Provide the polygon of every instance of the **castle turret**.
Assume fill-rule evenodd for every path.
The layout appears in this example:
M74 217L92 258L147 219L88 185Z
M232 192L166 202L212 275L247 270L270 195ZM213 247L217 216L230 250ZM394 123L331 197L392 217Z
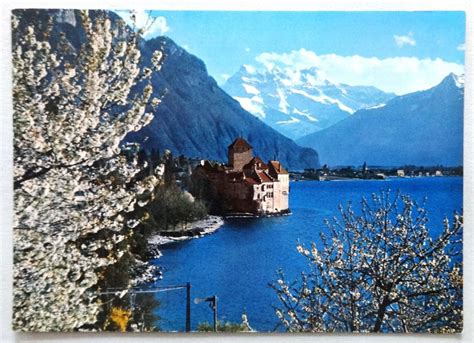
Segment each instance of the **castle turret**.
M234 171L242 171L243 167L252 160L253 156L253 150L251 145L247 141L242 138L237 138L232 144L228 146L228 162Z

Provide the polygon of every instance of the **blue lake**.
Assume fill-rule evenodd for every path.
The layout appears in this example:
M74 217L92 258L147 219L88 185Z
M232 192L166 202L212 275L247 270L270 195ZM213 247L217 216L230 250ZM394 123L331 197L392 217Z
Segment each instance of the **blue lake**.
M288 280L292 280L307 267L307 262L296 250L297 241L308 244L312 241L318 241L319 232L324 229L323 220L338 215L338 204L346 204L351 201L356 208L362 196L369 197L372 193L390 189L394 193L398 190L420 202L427 196L426 208L428 212L430 230L434 234L442 229L442 221L445 216L451 217L454 211L462 211L462 193L463 181L461 177L396 178L384 180L362 180L319 182L315 181L292 182L290 186L290 207L293 212L292 216L255 219L237 219L227 220L223 226L213 234L202 238L162 246L163 256L154 262L163 269L163 280L156 282L155 286L164 286L191 283L191 299L216 295L218 299L218 319L224 321L241 322L241 315L245 311L252 327L259 331L267 331L280 330L273 306L278 304L275 292L267 285L276 280L276 270L282 267ZM185 290L177 290L157 294L161 304L156 313L162 318L157 324L162 330L185 331ZM196 304L191 305L192 330L196 329L199 322L207 321L212 323L212 311L206 303Z

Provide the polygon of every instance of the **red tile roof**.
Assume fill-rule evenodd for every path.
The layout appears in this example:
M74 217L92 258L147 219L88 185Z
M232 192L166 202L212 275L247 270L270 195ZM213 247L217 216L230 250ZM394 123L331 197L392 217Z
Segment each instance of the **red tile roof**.
M210 163L209 161L205 161L202 167L207 173L213 173L225 175L228 182L244 182L251 185L258 184L276 182L279 174L288 174L288 171L283 168L279 161L269 161L268 165L264 163L262 159L258 157L253 157L251 161L244 166L243 171L232 171L229 166L225 166L217 163ZM243 138L237 138L230 147L236 146L239 147L245 147L252 148Z
M260 167L257 169L263 170L267 170L268 168L268 166L258 157L253 157L251 161L246 164L243 168L244 169L253 169L253 167L259 164L260 164Z
M260 170L255 170L251 172L247 171L238 172L234 171L227 172L227 180L230 182L245 182L249 184L257 184L274 182L274 180L269 174L264 171Z
M272 178L268 174L263 171L256 171L256 174L260 181L260 183L264 183L273 182Z
M228 146L229 149L237 147L242 148L252 149L252 146L244 139L240 137L236 139L235 139L233 143Z
M242 173L244 181L247 183L252 184L258 184L259 182L259 181L255 179L255 175L252 174L255 174L244 170Z
M283 167L280 163L279 161L269 161L269 170L270 174L274 174L271 176L275 176L275 177L279 174L288 174L288 171L285 169Z
M250 177L246 177L245 180L245 182L253 185L254 184L258 184L258 183L254 178Z

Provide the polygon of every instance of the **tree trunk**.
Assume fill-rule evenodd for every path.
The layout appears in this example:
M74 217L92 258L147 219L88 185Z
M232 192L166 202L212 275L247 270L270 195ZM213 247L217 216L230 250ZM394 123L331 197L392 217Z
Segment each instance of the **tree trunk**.
M373 332L380 332L381 327L385 313L386 307L389 305L389 301L388 296L389 295L385 296L379 308L377 313L377 317L373 330Z

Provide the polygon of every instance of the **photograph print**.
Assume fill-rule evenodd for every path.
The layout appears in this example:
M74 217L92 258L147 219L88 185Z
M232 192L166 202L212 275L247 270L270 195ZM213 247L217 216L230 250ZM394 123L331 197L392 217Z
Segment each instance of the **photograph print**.
M14 215L13 240L13 330L31 332L117 332L404 333L455 334L463 331L463 154L465 13L460 11L391 12L99 10L55 9L16 9L11 12L12 62Z

